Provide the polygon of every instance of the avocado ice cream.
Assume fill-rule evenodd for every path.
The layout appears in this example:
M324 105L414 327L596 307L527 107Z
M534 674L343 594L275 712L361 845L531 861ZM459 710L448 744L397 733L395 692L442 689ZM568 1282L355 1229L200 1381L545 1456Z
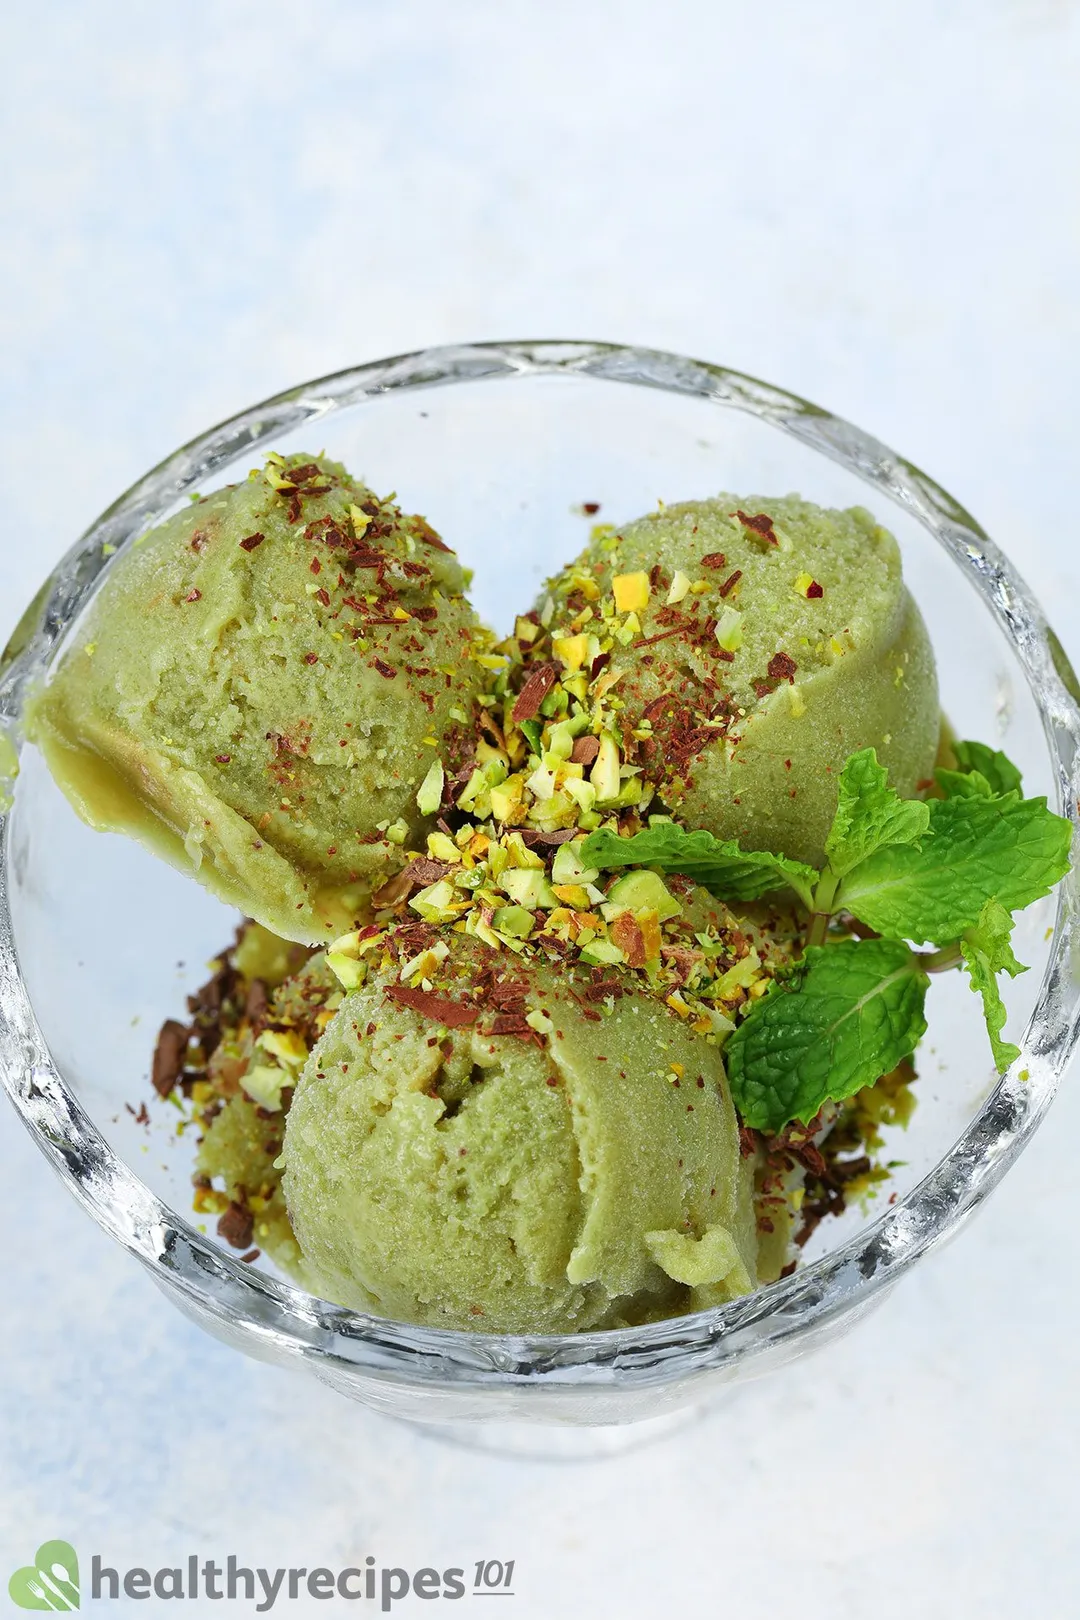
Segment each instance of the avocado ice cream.
M379 975L347 996L300 1076L285 1131L283 1193L308 1274L319 1291L344 1304L430 1325L498 1331L567 1332L674 1314L749 1292L758 1282L752 1160L744 1156L720 1054L652 993L628 983L603 1017L585 997L589 977L532 961L499 962L493 951L459 938L432 991L408 988L395 973Z
M826 510L794 497L724 496L661 508L617 531L599 529L586 551L551 582L538 610L556 658L581 667L604 658L621 712L623 758L639 766L681 821L754 849L767 849L818 865L837 802L836 779L849 754L872 745L898 794L910 798L930 783L940 729L935 663L923 619L903 583L896 540L863 509Z
M419 1324L497 1332L571 1332L651 1321L724 1302L784 1274L817 1222L879 1178L873 1089L773 1137L741 1127L724 1073L725 1042L802 953L808 917L794 891L732 907L677 873L590 865L588 834L633 836L670 820L817 862L836 803L834 779L850 752L873 745L901 794L923 790L940 731L933 661L922 622L901 581L896 543L863 512L825 512L800 500L724 497L668 509L594 541L499 645L481 644L465 608L460 620L480 676L441 732L434 718L394 829L366 913L355 903L345 931L304 963L250 928L223 961L218 982L187 1032L181 1084L201 1128L195 1203L235 1248L261 1247L307 1289L342 1304ZM435 775L440 787L438 821L416 815L416 784ZM318 896L320 923L346 915Z
M401 865L400 846L428 825L416 798L439 754L449 764L469 721L484 647L457 559L422 518L406 515L325 457L272 456L244 482L204 497L135 542L117 559L48 686L32 706L28 724L56 779L80 815L94 827L131 834L230 903L288 938L314 942L334 936L361 914L372 892Z

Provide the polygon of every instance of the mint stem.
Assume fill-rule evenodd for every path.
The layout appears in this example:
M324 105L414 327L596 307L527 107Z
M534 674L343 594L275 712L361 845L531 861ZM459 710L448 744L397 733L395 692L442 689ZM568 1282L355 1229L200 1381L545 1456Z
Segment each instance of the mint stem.
M917 952L913 953L920 968L925 972L934 973L950 970L960 965L962 958L960 942L958 941L937 951L924 953Z
M839 881L836 875L827 867L820 877L813 893L810 925L806 942L807 948L823 944L826 937L827 929Z

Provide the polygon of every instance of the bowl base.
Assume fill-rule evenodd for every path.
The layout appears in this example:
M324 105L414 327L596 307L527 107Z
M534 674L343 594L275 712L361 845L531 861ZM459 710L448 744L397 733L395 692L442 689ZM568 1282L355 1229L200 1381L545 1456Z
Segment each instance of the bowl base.
M542 1462L565 1463L594 1461L622 1455L643 1446L661 1441L703 1419L712 1408L695 1406L632 1423L604 1425L570 1425L500 1422L465 1422L431 1423L405 1419L394 1419L440 1443L495 1455Z

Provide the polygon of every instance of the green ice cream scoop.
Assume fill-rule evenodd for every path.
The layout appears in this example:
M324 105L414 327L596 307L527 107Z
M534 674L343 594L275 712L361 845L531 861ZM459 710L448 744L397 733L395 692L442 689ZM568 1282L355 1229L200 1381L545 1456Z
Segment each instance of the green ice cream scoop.
M902 581L899 549L893 537L864 509L827 510L793 497L724 496L662 508L614 533L600 531L584 553L550 584L539 611L553 633L555 656L578 657L582 635L610 651L604 676L619 674L612 690L625 759L640 766L681 820L754 849L768 849L819 865L837 801L836 779L850 753L872 745L898 793L913 797L931 775L941 726L934 659L923 618Z
M674 1314L749 1292L757 1282L752 1160L740 1156L738 1128L719 1053L649 993L627 987L609 1004L585 999L589 978L517 961L496 981L483 966L497 957L456 944L450 981L441 973L433 991L411 990L385 974L348 995L301 1074L285 1131L283 1188L292 1224L313 1284L336 1302L427 1325L506 1332L569 1332Z
M473 656L483 650L458 561L422 518L405 515L326 458L272 457L244 482L203 498L141 538L118 557L49 685L31 707L28 728L80 816L97 828L129 833L225 899L287 938L315 942L341 932L362 910L372 891L402 863L398 839L414 842L424 834L416 791L439 754L451 758L482 673Z

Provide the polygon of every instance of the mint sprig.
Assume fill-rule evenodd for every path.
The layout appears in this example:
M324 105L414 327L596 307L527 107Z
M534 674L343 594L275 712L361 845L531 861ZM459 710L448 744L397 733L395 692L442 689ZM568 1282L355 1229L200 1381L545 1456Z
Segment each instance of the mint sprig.
M672 822L658 822L631 837L623 837L608 828L592 833L581 848L582 863L605 870L629 866L653 868L663 873L688 876L722 900L752 901L787 887L808 907L818 875L812 866L766 851L744 851L735 840L722 841L703 830L689 831Z
M977 742L956 742L953 749L958 768L935 772L941 798L905 801L891 788L872 748L851 755L839 779L838 808L825 845L826 863L820 871L777 854L742 850L738 844L662 821L626 839L606 828L586 839L581 858L598 869L647 866L693 878L722 900L746 901L789 888L812 915L803 961L747 1013L724 1049L733 1096L746 1124L774 1133L793 1119L810 1120L828 1100L841 1100L888 1072L912 1051L925 1028L922 1010L927 980L923 968L962 965L982 1003L995 1064L1002 1073L1020 1052L1001 1037L1006 1015L997 975L1025 971L1011 950L1012 913L1047 895L1070 868L1071 823L1050 811L1044 797L1023 798L1020 772L1004 754ZM827 944L829 917L847 913L879 937ZM912 944L937 947L933 960L913 953Z
M724 1052L735 1107L747 1125L773 1135L794 1119L809 1123L827 1100L840 1101L876 1081L910 1054L927 1028L923 1008L928 980L911 951L897 942L882 939L808 948L804 970L793 989L775 989L759 1002L729 1038Z
M1022 791L1022 778L1019 770L1002 751L990 749L987 745L972 741L958 741L953 744L953 751L962 773L978 773L996 795Z
M995 899L1008 911L1019 909L1046 895L1069 869L1070 823L1049 811L1045 798L1022 799L1015 791L1002 795L979 794L929 801L929 827L918 845L883 845L846 875L837 891L835 905L883 936L942 946L952 942L977 923L987 902Z
M838 782L838 808L824 847L829 867L837 879L842 877L881 846L915 844L927 830L930 815L929 806L922 800L903 800L888 783L886 770L880 765L872 747L849 756Z
M973 990L981 995L986 1023L996 1066L999 1073L1004 1073L1020 1055L1020 1047L1002 1040L1001 1034L1006 1018L1006 1011L998 986L998 974L1003 971L1014 977L1028 969L1016 959L1011 946L1013 918L997 900L989 900L984 907L977 925L966 931L960 943L961 954Z

